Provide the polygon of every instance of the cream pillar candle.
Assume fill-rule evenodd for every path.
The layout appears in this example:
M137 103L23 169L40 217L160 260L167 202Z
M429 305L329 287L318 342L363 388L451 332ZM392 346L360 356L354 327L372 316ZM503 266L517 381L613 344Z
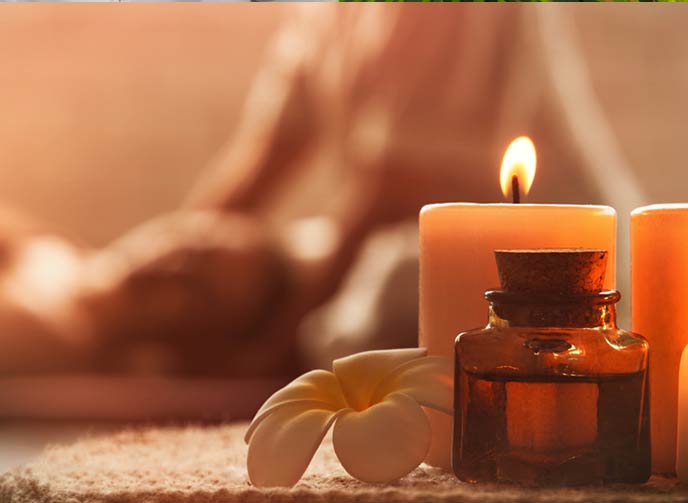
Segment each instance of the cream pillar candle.
M613 289L615 282L615 258L616 214L613 208L604 206L506 204L477 204L457 203L424 206L420 215L420 294L419 345L427 347L429 354L452 356L454 340L459 332L486 325L487 304L483 297L485 290L499 286L493 251L497 249L522 248L596 248L608 250L609 258L605 286ZM429 410L434 439L427 460L432 465L448 468L450 464L451 418Z
M688 344L684 349L681 357L679 374L678 379L678 392L677 437L676 460L676 472L681 483L688 484Z
M632 330L646 337L650 344L650 391L652 467L654 473L671 473L675 472L676 452L677 407L679 366L682 350L688 342L688 232L688 204L647 206L634 210L631 215Z

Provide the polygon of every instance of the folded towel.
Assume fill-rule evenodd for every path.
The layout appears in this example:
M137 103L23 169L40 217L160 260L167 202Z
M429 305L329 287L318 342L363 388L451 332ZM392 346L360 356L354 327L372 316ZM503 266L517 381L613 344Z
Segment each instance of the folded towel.
M646 485L572 489L526 489L509 486L481 485L475 486L459 482L452 475L424 465L394 484L380 485L365 484L352 479L340 466L331 446L330 439L326 438L302 480L293 488L258 489L249 485L245 467L246 447L243 441L246 423L209 427L156 428L126 431L112 435L85 438L71 445L49 447L35 462L0 476L0 503L170 503L297 502L301 503L318 502L477 502L484 503L508 501L513 502L645 502L688 501L688 491L678 487L675 480L655 477Z

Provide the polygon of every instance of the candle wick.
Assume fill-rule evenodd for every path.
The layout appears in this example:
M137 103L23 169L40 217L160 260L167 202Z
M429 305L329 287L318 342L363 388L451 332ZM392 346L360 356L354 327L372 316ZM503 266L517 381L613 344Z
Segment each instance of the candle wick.
M516 204L520 203L520 196L519 183L518 176L514 175L513 177L512 175L512 199L514 204Z

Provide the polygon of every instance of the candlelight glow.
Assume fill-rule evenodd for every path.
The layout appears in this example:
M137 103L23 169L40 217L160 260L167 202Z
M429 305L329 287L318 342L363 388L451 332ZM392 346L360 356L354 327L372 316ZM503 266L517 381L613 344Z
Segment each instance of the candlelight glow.
M530 138L522 136L513 140L505 152L501 166L500 177L500 183L502 191L505 197L509 196L512 185L512 179L515 175L518 179L520 190L524 195L528 193L532 185L535 174L536 166L536 153L534 145Z

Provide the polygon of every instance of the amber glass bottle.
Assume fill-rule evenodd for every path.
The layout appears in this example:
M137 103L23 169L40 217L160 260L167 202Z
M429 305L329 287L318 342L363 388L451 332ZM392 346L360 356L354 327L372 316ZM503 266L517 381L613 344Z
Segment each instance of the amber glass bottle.
M621 296L617 291L602 291L607 252L599 250L507 250L496 252L502 289L485 292L489 305L489 322L485 328L462 333L456 338L455 410L453 465L456 476L467 482L510 482L529 485L572 485L647 481L650 471L648 376L648 344L641 336L618 329L615 322L615 304Z

